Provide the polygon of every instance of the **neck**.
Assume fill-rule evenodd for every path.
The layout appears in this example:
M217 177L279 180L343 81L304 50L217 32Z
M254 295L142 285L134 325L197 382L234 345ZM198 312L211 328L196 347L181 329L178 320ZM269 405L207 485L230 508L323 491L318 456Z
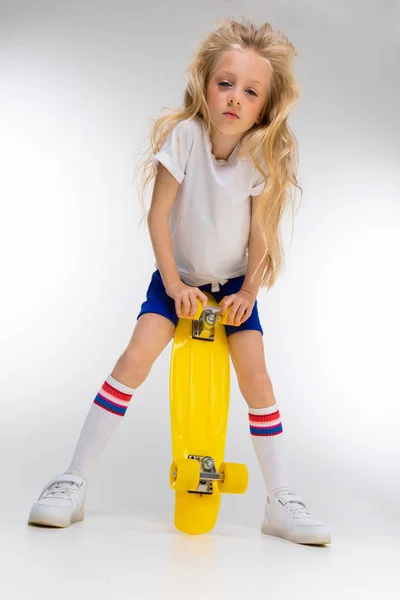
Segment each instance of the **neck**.
M222 133L211 124L211 139L212 153L217 160L227 160L238 143L242 139L242 134L234 135L227 135Z

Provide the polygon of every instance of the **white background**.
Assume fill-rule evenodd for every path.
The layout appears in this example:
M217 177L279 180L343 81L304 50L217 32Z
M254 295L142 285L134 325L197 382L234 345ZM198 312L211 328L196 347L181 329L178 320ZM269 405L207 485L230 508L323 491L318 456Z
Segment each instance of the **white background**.
M400 25L398 5L391 1L313 2L207 2L107 1L34 2L1 2L0 49L1 339L1 376L0 463L4 488L0 498L2 514L24 526L31 506L48 479L67 468L84 420L95 395L129 341L154 268L154 258L148 231L139 225L140 211L133 176L137 153L146 150L151 123L165 107L178 107L183 100L184 74L198 43L212 30L216 19L229 16L267 22L286 33L298 51L294 71L301 88L301 98L288 121L299 142L300 162L298 177L304 192L291 241L291 210L282 223L286 267L272 290L261 289L258 298L268 368L282 416L288 474L292 490L302 496L312 513L331 527L333 543L339 535L351 540L381 539L396 544L399 534L399 350L400 328L399 68ZM157 360L147 380L135 394L119 428L93 470L87 502L88 514L127 515L171 525L174 497L167 480L171 456L168 384L171 343ZM245 496L224 496L218 523L259 529L266 494L248 431L247 406L239 391L233 367L231 373L231 407L225 459L247 463L251 480Z

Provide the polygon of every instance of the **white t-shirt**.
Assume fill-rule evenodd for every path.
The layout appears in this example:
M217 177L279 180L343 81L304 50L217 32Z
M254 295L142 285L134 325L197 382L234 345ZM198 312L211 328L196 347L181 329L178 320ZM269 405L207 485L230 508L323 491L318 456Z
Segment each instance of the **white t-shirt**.
M197 286L212 283L212 291L219 291L219 285L223 285L230 278L246 274L247 265L247 249L250 230L251 206L251 197L260 194L263 187L264 179L249 159L238 159L239 141L227 160L216 159L212 152L212 144L204 122L199 118L181 120L172 130L157 154L153 155L152 159L157 168L160 161L180 183L170 216L170 227L174 256L181 279L188 285Z

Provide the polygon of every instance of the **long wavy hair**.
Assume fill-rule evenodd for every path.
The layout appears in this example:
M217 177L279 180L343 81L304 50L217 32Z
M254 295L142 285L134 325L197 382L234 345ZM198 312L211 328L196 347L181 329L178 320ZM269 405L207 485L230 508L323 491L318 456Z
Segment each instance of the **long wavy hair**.
M292 73L292 62L297 53L294 46L282 32L274 30L268 22L257 27L245 18L241 23L231 18L217 20L217 27L198 47L193 60L185 72L187 84L184 94L183 106L157 119L150 133L151 146L135 169L135 179L137 183L142 215L141 221L146 220L147 214L144 198L146 188L155 178L157 169L152 160L152 155L157 153L176 124L184 119L201 118L206 125L209 136L211 131L210 117L206 99L206 92L209 81L223 53L229 50L251 50L268 60L271 66L272 75L270 91L261 115L261 120L243 135L239 149L239 156L250 159L264 178L264 187L259 196L256 217L258 226L265 243L265 253L255 271L264 263L260 287L272 288L284 263L284 255L279 226L289 200L293 201L295 188L304 193L297 180L298 156L297 139L288 125L288 116L300 97L299 86ZM258 160L260 150L266 167Z

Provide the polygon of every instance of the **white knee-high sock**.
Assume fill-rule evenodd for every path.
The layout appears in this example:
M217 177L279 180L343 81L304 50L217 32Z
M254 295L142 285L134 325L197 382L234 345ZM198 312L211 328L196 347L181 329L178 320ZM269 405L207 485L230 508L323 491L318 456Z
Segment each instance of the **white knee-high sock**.
M251 437L262 473L267 491L270 498L280 493L289 491L283 451L283 429L279 410L276 403L272 406L258 409L249 407L249 424Z
M97 395L92 403L82 428L72 460L68 468L67 472L77 472L82 475L87 479L90 471L93 464L107 444L121 422L129 405L134 389L127 386L119 382L110 375L109 375L103 384Z

